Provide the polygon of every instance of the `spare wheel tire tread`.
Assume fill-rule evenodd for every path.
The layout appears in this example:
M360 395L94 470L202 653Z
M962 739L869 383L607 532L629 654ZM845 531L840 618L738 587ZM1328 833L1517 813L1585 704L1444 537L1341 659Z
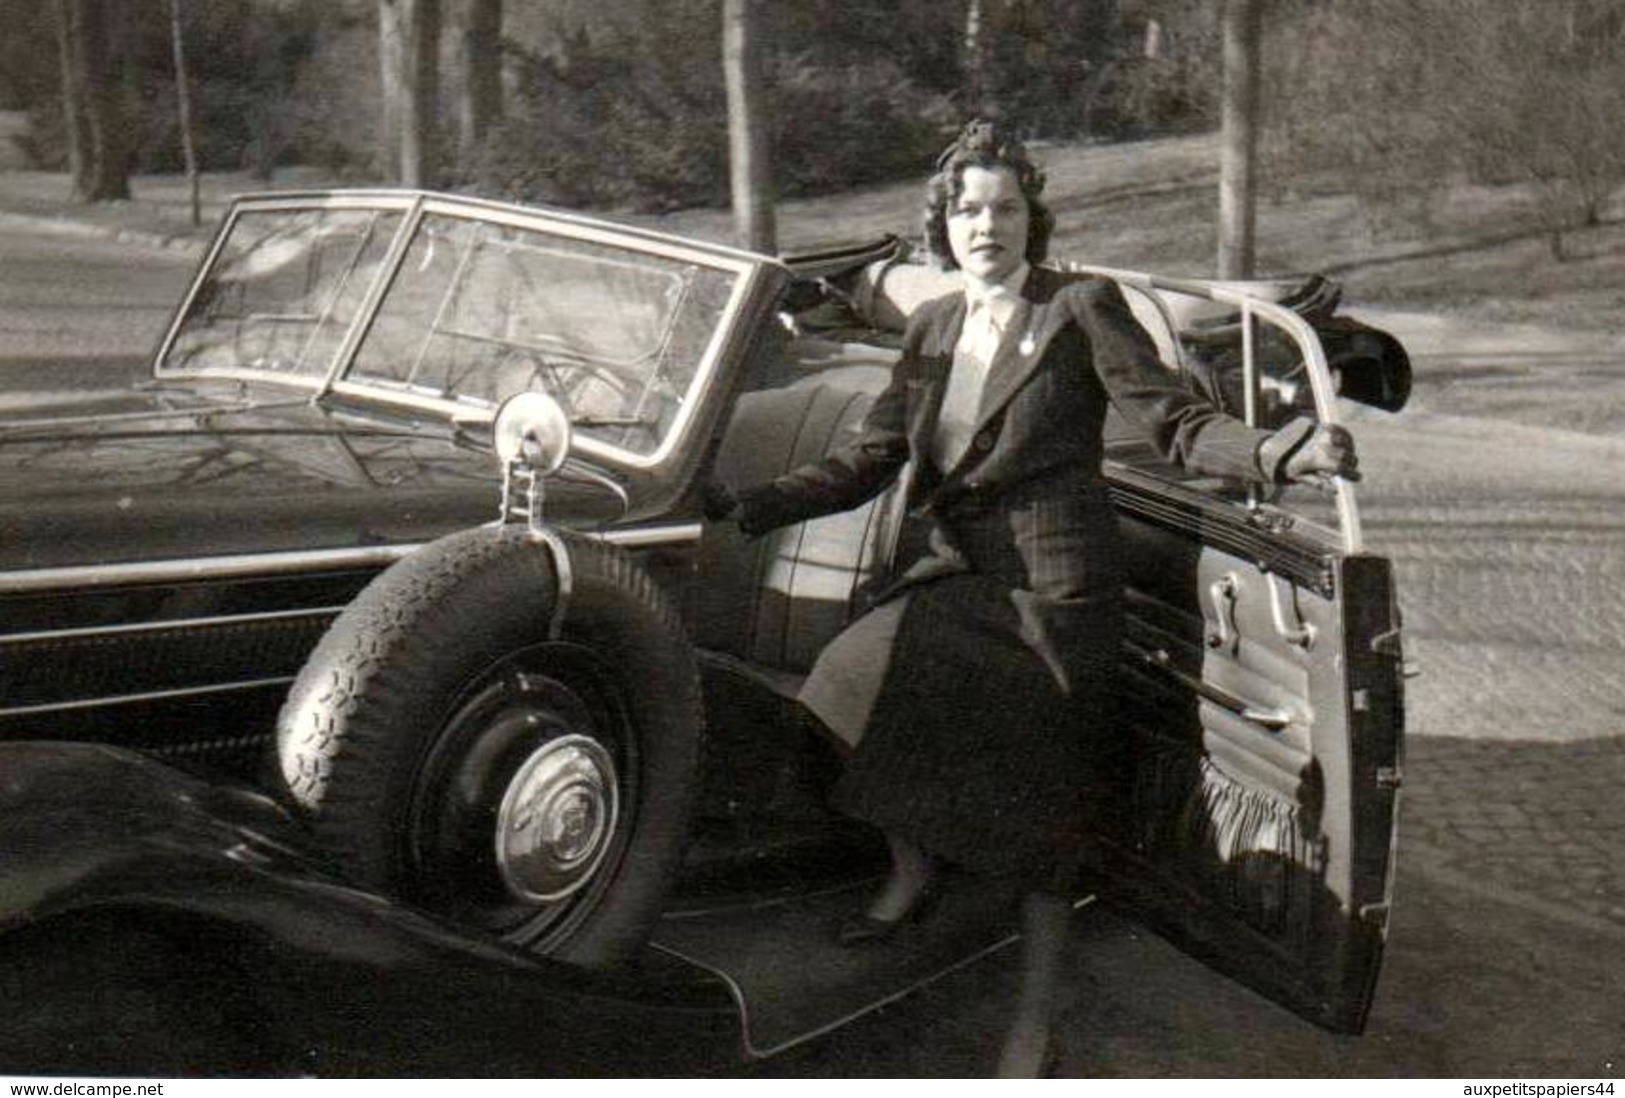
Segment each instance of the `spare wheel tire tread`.
M401 672L389 664L399 649L398 639L465 578L511 552L515 536L488 536L497 532L478 528L453 535L401 561L377 577L337 619L307 661L307 668L320 664L327 669L321 682L306 683L304 673L297 680L283 709L278 740L297 739L298 773L283 775L296 802L305 809L335 809L329 789L335 757L365 759L367 752L355 735L342 735L338 727L341 716L355 713L370 695L389 689ZM299 705L306 694L315 693L321 704L315 707ZM547 579L550 588L555 582L549 564Z
M398 886L403 872L400 839L419 764L435 733L404 733L433 692L425 683L474 674L498 652L544 639L558 589L550 553L520 529L484 527L443 538L386 570L343 612L312 654L289 695L279 726L278 745L286 791L308 816L318 840L363 882L387 889ZM610 963L628 955L646 936L678 865L698 779L703 716L697 666L674 605L648 574L620 549L568 534L574 585L566 620L566 639L596 647L632 673L624 693L640 738L639 807L611 891L584 927L556 952L587 963Z

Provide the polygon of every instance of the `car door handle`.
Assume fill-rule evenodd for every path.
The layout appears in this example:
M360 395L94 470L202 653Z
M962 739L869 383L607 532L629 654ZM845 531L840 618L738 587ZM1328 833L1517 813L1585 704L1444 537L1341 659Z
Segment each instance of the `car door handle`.
M1176 682L1205 700L1245 720L1272 732L1282 731L1292 723L1293 716L1290 711L1281 707L1258 706L1175 666L1166 648L1148 649L1132 641L1127 641L1124 646L1146 667Z
M1238 578L1233 571L1210 583L1208 593L1213 613L1213 621L1209 628L1205 639L1208 647L1235 654L1239 641L1239 632L1235 619L1236 604L1241 586Z

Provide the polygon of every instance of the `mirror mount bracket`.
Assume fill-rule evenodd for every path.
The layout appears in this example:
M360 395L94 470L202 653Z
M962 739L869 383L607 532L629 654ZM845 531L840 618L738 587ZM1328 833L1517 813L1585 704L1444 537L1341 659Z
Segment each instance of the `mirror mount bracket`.
M554 608L549 627L549 636L556 640L561 634L573 590L573 572L569 548L561 533L544 522L545 479L558 471L569 457L571 426L568 416L554 398L535 391L518 394L502 403L492 424L493 447L503 467L503 477L499 526L523 526L529 539L545 546L553 560L557 589Z

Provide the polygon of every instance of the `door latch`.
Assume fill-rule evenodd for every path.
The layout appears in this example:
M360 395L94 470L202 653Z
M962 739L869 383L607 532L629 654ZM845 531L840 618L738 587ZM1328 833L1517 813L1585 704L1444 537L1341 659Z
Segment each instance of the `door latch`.
M1370 649L1378 655L1391 659L1400 661L1401 676L1406 679L1416 678L1421 674L1421 670L1414 662L1404 660L1401 641L1401 629L1395 628L1373 636L1370 642Z
M1230 572L1209 584L1208 592L1214 619L1208 628L1205 640L1209 648L1235 654L1239 644L1239 631L1236 624L1235 612L1240 583L1236 573Z
M1266 574L1265 581L1269 588L1272 620L1277 635L1289 645L1303 648L1306 652L1313 647L1317 632L1314 625L1304 621L1297 609L1295 598L1292 612L1297 624L1289 624L1286 615L1285 598L1274 574ZM1288 582L1286 588L1290 596L1292 589Z

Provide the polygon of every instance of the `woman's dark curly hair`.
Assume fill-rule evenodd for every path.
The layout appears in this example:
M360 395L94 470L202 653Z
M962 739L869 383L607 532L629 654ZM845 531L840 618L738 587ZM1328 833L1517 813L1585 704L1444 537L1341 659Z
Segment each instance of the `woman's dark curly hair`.
M958 263L952 254L947 227L950 208L962 193L964 168L976 166L988 169L1007 168L1014 172L1029 209L1029 229L1025 256L1028 262L1036 265L1047 257L1049 242L1055 226L1055 216L1040 199L1045 183L1045 175L1028 157L1020 140L998 123L977 119L968 123L955 140L939 157L935 174L928 181L924 228L925 242L929 251L948 269L957 269Z

